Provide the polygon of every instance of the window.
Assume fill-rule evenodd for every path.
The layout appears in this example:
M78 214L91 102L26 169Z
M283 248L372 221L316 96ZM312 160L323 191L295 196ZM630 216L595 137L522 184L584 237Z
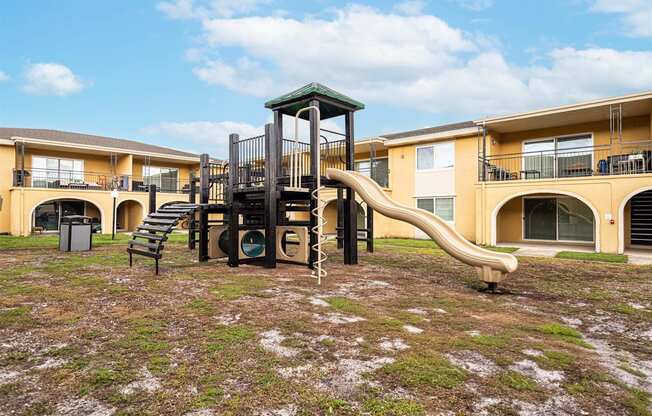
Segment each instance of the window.
M69 185L71 183L84 183L84 160L66 159L48 157L32 156L32 186L37 187L56 187Z
M440 217L446 221L450 222L454 222L454 206L452 197L447 197L443 198L435 198L435 213Z
M439 143L429 146L417 148L417 170L422 171L424 170L454 168L454 142L449 142Z
M428 170L434 168L434 146L426 147L417 148L417 170Z
M454 222L454 197L433 197L429 198L417 198L417 208L423 209L436 215L448 222Z
M158 189L163 192L177 192L178 188L178 169L174 168L167 168L152 166L143 166L143 177L145 185L156 185Z
M371 176L380 186L385 187L389 187L388 178L388 158L381 158L374 161L373 171L372 173L371 164L369 160L359 161L355 162L355 170L361 173L366 176Z

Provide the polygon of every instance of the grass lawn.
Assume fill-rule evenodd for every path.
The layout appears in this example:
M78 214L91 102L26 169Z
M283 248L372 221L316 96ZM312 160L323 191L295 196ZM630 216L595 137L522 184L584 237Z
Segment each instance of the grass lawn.
M398 416L453 414L563 414L650 415L652 303L652 268L620 264L537 258L520 258L520 268L502 284L503 295L481 293L475 270L449 257L429 241L378 239L375 253L360 252L360 265L344 267L341 254L332 242L326 245L328 278L318 287L305 267L285 264L271 270L252 265L230 268L221 260L198 264L195 253L185 248L185 235L175 236L165 250L160 276L154 276L153 261L139 257L129 269L124 234L116 243L99 236L91 253L62 253L56 250L56 237L0 238L0 414L123 415L160 414L187 415L347 415Z
M36 235L25 237L20 237L4 235L0 235L0 250L4 249L8 250L19 249L42 248L58 248L59 235L55 234L44 234L42 235ZM93 245L98 246L114 244L123 245L131 238L128 234L122 233L118 233L113 241L110 234L93 234ZM169 241L180 242L187 241L187 234L179 233L174 233L169 236Z
M565 259L579 260L590 261L602 262L619 263L627 263L629 258L625 255L616 254L598 253L584 252L566 251L562 251L556 254L556 258Z

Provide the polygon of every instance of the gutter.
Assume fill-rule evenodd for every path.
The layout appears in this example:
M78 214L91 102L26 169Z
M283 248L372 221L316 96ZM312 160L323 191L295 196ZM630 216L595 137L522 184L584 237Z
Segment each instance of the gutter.
M114 153L120 153L169 159L174 159L183 161L199 163L199 156L195 157L186 156L142 151L118 148L99 146L80 144L75 144L64 142L21 137L17 136L11 137L12 143L18 142L48 145L53 145L59 147L63 147L67 148L102 151Z
M392 147L418 143L436 141L448 139L453 139L466 136L477 135L478 131L478 126L446 131L417 136L408 137L392 140L386 140L384 143L386 147Z

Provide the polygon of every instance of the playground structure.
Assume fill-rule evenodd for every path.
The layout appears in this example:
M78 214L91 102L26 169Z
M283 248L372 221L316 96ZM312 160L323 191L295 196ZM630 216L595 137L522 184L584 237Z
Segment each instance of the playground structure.
M242 263L252 263L273 269L278 262L289 262L307 265L319 283L327 275L322 263L327 259L322 248L324 222L322 192L329 188L337 189L337 230L338 248L343 248L345 265L357 264L359 231L363 231L368 251L373 251L373 211L377 210L388 217L407 222L421 229L449 254L477 269L479 277L493 290L506 275L517 268L517 259L512 255L490 251L474 245L466 240L446 222L426 211L396 203L371 179L354 171L354 113L364 108L363 104L317 83L313 83L264 104L274 113L273 123L267 124L263 135L242 139L236 134L229 135L229 159L227 163L212 161L207 154L200 157L200 177L192 177L188 203L170 205L155 209L156 187L150 188L150 213L133 234L127 249L132 265L132 255L141 255L156 259L156 274L168 234L183 220L188 219L188 248L193 249L198 245L198 258L201 263L211 258L228 258L228 265L235 268ZM320 121L335 117L344 117L344 134L320 128ZM367 205L367 227L358 230L356 192ZM283 116L295 117L294 138L288 139L283 137ZM298 135L298 119L309 121L309 138L304 142ZM325 134L338 136L339 140L327 139Z

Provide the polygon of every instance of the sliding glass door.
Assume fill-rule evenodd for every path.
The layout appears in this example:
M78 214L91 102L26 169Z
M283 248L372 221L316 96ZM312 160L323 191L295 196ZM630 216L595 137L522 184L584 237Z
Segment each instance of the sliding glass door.
M523 144L523 168L526 178L542 178L588 176L593 173L593 139L591 134L568 136L525 142Z
M566 241L573 242L594 242L594 218L592 210L582 202L574 198L568 197L534 197L524 198L523 207L523 237L527 240Z

